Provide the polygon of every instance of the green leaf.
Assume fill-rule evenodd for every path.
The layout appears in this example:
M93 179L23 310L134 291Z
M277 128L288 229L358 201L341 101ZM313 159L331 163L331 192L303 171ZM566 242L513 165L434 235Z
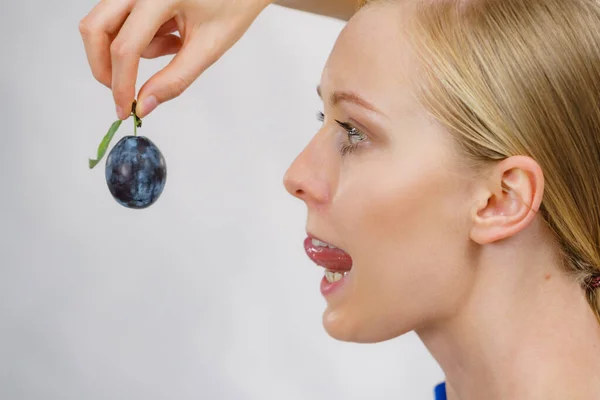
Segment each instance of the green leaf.
M97 165L104 155L106 151L108 146L114 135L120 126L123 120L118 120L113 123L101 142L98 148L98 152L96 160L89 159L89 168L92 169Z

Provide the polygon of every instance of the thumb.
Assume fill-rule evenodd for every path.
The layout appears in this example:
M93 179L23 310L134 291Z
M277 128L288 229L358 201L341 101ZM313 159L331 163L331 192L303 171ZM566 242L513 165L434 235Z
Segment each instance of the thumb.
M211 65L219 59L222 53L214 49L214 43L207 43L201 40L196 36L196 38L185 43L169 64L150 78L141 88L138 97L138 104L136 107L136 112L139 117L143 118L151 112L159 105L181 95L199 76L203 72ZM212 44L213 48L209 48Z

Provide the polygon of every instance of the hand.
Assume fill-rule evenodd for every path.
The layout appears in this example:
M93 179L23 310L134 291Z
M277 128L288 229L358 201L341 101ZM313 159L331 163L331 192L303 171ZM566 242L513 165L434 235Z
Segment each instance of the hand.
M271 0L103 0L80 22L79 27L92 73L99 82L112 89L119 119L128 119L135 96L135 88L140 58L154 58L171 54L176 54L169 64L150 78L139 91L136 109L138 117L144 117L159 105L182 94L198 76L215 62L240 39L263 9L273 1Z

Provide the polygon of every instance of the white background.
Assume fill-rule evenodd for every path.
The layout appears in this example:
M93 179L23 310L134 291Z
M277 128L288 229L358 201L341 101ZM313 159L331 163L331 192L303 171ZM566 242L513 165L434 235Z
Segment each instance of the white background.
M323 65L344 22L270 5L233 49L202 75L183 96L164 105L144 120L140 134L151 138L163 152L168 166L167 184L160 200L147 210L129 210L114 202L105 184L103 162L91 171L86 165L109 126L116 118L111 93L92 78L78 31L78 22L96 3L87 0L1 1L0 6L0 174L0 400L132 399L325 399L432 399L433 386L444 377L414 333L384 343L368 345L338 342L327 336L320 322L325 303L318 290L323 271L310 262L302 250L306 213L304 204L287 194L281 182L286 169L320 126L314 114L322 107L315 91ZM142 61L139 85L169 60ZM133 131L132 120L125 121L111 144Z

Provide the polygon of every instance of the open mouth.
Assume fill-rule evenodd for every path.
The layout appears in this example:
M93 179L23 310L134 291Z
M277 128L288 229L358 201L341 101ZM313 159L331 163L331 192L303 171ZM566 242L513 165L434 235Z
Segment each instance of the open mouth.
M321 289L329 292L346 277L352 267L352 259L350 255L343 250L333 245L316 238L309 236L304 240L304 247L307 254L311 260L321 267L325 268L325 274Z

